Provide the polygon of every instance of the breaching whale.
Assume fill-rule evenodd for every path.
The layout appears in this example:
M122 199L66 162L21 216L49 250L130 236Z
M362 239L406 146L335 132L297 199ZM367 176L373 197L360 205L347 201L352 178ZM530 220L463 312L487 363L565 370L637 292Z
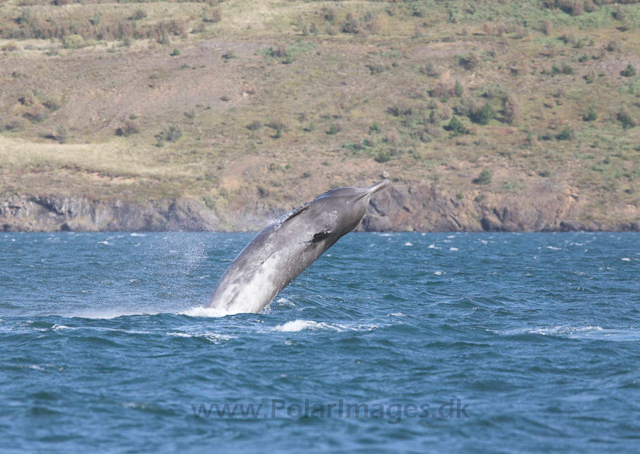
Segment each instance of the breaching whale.
M240 253L221 277L208 305L229 314L242 313L258 313L284 288L343 236L357 227L364 215L372 196L389 185L389 180L385 179L367 188L340 188L331 190L294 210L261 231Z

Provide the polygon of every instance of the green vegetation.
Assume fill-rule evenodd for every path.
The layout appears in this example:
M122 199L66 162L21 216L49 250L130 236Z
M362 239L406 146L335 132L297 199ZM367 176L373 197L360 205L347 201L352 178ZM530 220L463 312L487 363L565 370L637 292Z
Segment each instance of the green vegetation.
M481 185L486 185L491 184L493 179L493 175L492 172L487 169L483 169L478 176L478 177L473 180L473 183Z
M588 112L583 116L583 120L587 122L592 121L596 121L598 117L598 115L593 106L590 106Z
M622 71L621 70L621 75L624 77L634 77L636 74L636 70L634 66L630 63L629 63L626 68Z
M463 205L474 203L479 191L534 198L540 185L556 180L595 206L640 207L640 163L639 144L640 82L636 71L640 45L640 5L634 1L556 0L347 2L259 1L154 2L6 0L0 9L0 75L3 81L0 93L0 189L3 193L56 192L136 200L186 195L206 200L218 210L240 207L258 193L270 208L313 196L327 187L369 180L385 169L399 181L435 184Z

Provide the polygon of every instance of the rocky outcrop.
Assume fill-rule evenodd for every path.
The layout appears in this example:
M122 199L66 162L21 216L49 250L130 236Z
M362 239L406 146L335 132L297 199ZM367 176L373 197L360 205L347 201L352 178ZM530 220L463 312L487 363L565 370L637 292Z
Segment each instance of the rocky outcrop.
M636 210L631 220L622 222L592 221L578 221L587 214L586 203L569 188L548 183L532 188L530 192L522 195L487 193L476 193L462 196L453 194L434 183L429 185L409 185L395 184L372 200L370 211L364 219L361 228L366 231L386 231L405 230L428 231L485 231L508 232L531 231L593 231L608 230L619 231L623 230L640 231L640 210Z
M85 197L43 196L27 196L13 195L0 200L0 229L7 231L186 231L218 230L221 225L217 216L197 201L181 198L176 200L139 203L125 202L118 200L105 201L91 200Z
M526 194L497 193L476 191L470 194L452 193L450 188L444 188L436 184L405 184L395 183L372 200L369 210L358 229L366 231L489 231L504 232L527 231L640 231L640 209L632 208L620 222L603 219L589 220L588 204L570 188L547 183L529 189ZM0 199L0 230L11 231L172 231L259 230L271 220L288 211L291 207L247 202L231 204L228 212L220 213L223 219L196 200L186 198L138 203L115 200L92 200L86 197L40 196L13 195Z

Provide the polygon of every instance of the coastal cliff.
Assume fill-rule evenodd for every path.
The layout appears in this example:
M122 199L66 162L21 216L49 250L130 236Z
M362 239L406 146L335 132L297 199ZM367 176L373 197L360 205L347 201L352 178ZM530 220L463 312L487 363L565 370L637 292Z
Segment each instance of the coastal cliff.
M587 203L569 188L544 185L531 189L535 194L522 195L487 193L470 194L462 199L436 183L426 184L395 184L375 197L358 231L496 231L509 232L532 231L640 231L640 214L637 209L614 216L610 214L606 220L593 217ZM254 200L233 202L224 212L213 211L200 201L189 198L140 202L117 200L93 200L87 197L17 195L13 194L0 199L0 230L9 231L237 231L258 230L293 207L271 203L258 203Z

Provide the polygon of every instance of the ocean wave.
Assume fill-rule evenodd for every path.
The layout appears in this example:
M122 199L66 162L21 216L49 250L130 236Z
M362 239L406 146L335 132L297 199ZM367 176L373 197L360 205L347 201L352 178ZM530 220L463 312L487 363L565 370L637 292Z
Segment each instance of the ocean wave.
M198 306L179 313L177 315L185 315L191 317L219 318L235 314L222 309L200 306Z
M590 325L577 327L564 325L550 327L545 327L523 328L499 332L499 334L508 336L513 335L531 334L545 336L554 336L565 337L573 339L584 339L614 341L640 341L640 329L635 328L621 329L608 329L597 326Z
M99 320L108 319L112 319L120 317L139 316L149 316L158 315L162 312L139 312L117 311L106 311L104 312L96 312L78 313L71 315L62 316L73 318L95 319Z
M196 333L174 332L167 332L166 334L170 336L184 338L198 338L206 340L212 343L219 343L222 341L226 341L237 338L233 336L216 333L207 332L203 333Z
M518 329L507 331L503 334L511 335L516 334L537 334L545 336L548 335L566 335L585 332L598 331L604 331L600 326L592 326L576 327L561 325L562 326L528 328Z
M296 320L287 322L282 325L275 326L272 331L281 332L297 332L305 330L330 330L338 332L349 331L370 331L379 327L376 325L360 324L358 325L350 326L342 324L334 324L323 322L318 322L311 320Z
M75 330L78 328L71 327L64 325L53 324L52 330L56 331L61 330Z

